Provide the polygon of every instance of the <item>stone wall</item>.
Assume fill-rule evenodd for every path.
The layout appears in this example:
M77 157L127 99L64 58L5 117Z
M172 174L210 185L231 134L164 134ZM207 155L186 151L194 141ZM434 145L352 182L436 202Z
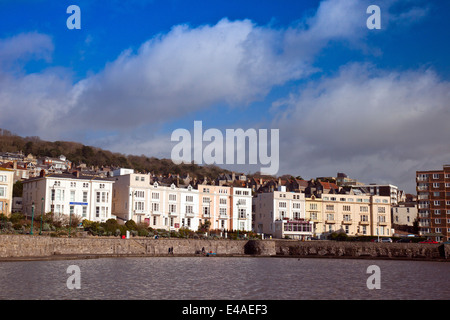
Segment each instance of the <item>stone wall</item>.
M0 235L0 258L23 257L43 257L57 255L152 255L168 255L169 248L173 248L173 255L193 255L199 253L204 248L206 252L213 252L219 255L243 255L245 252L245 245L249 242L244 240L237 241L227 240L202 240L180 239L156 239L135 238L128 239L110 238L56 238L41 236L9 235ZM271 253L275 255L275 250Z
M419 259L431 260L438 259L450 259L450 245L410 243L383 243L359 242L314 241L304 242L295 241L281 240L276 242L276 254L280 256L318 257L378 258Z
M169 248L173 248L173 255L186 255L190 256L198 254L203 250L224 256L240 256L244 255L263 256L329 257L340 258L375 258L440 260L445 259L450 262L450 245L417 244L407 243L338 242L332 241L308 241L304 242L288 240L208 240L174 239L159 239L133 238L129 239L109 238L55 238L42 236L20 235L0 235L0 259L17 258L33 258L73 256L156 256L169 254Z

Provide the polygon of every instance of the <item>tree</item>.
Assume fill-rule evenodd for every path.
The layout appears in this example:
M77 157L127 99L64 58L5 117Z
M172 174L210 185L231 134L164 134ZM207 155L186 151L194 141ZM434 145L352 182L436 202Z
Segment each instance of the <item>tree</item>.
M13 197L22 197L23 193L23 185L22 181L18 180L13 186Z

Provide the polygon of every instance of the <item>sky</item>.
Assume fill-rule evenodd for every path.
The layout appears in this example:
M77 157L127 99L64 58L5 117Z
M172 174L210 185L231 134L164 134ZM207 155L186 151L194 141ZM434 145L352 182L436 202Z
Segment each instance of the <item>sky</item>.
M450 55L450 2L417 0L330 0L316 1L226 0L190 1L170 0L92 1L0 0L0 127L22 136L37 136L50 141L74 141L121 153L170 158L173 145L171 134L182 127L193 133L194 121L202 121L204 129L215 128L225 133L226 129L279 129L279 169L277 175L289 174L309 179L321 176L336 176L338 171L365 183L391 183L410 193L415 193L415 171L441 169L444 164L450 164ZM366 11L371 4L380 7L381 29L368 29L366 21L372 15ZM66 9L75 3L80 9L80 29L69 29L66 22L73 14ZM259 171L260 165L222 165L228 169L249 173Z

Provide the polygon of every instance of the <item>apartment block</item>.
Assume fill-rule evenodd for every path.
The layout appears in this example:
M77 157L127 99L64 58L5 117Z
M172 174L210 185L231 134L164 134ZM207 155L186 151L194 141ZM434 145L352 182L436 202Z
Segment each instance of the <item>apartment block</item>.
M12 208L13 190L14 171L8 169L0 168L0 213L6 216L10 216Z
M23 212L27 217L33 214L38 214L51 212L56 215L60 216L65 215L78 215L82 220L86 219L92 221L104 222L111 218L115 218L111 213L112 187L113 181L92 176L82 175L78 172L73 173L55 174L28 179L23 182L23 195L22 200L23 208Z
M306 219L312 223L312 232L314 237L324 238L331 233L336 232L344 232L350 236L369 235L392 236L390 206L390 197L375 196L360 194L327 194L320 197L313 196L305 198L306 215Z
M151 228L158 229L176 230L182 227L197 230L199 225L199 219L197 218L199 210L199 200L198 191L190 186L183 188L179 188L172 184L169 186L165 186L158 182L151 181L150 175L136 173L114 176L113 201L112 203L114 216L115 214L118 220L126 221L132 220L138 223L147 223Z
M152 181L150 175L133 173L114 177L113 206L113 213L122 221L133 220L138 223L145 222L151 227L157 229L177 230L182 227L188 228L194 231L198 230L199 226L208 220L210 224L210 229L221 230L251 230L251 208L252 202L251 189L199 184L196 189L191 186L178 187L174 184L165 185L157 181Z
M276 191L258 194L253 200L254 206L254 224L255 232L262 233L278 238L304 239L312 236L313 223L306 220L305 203L305 194L298 192L287 192L285 187L282 186Z
M450 228L450 165L444 165L442 170L420 171L416 171L416 184L419 220L419 234L427 237L436 241L445 241L449 240Z
M387 196L391 198L390 202L392 206L394 206L398 204L399 200L399 191L397 186L389 184L371 184L365 185L361 184L356 186L357 187L364 188L371 194L369 195L382 196Z

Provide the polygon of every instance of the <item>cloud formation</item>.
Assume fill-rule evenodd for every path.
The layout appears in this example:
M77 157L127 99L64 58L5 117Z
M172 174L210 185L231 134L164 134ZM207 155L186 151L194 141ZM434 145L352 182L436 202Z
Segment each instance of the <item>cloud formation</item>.
M440 168L450 157L448 146L450 115L448 104L450 97L450 83L442 80L431 70L417 70L405 72L392 72L379 70L367 65L355 63L343 67L335 77L324 78L306 85L299 93L274 103L273 110L277 117L271 126L280 128L281 144L281 161L287 172L311 172L319 176L334 175L338 172L345 172L351 176L364 180L376 176L380 181L364 181L384 183L391 181L397 181L408 186L412 193L413 177L410 173L421 168Z

